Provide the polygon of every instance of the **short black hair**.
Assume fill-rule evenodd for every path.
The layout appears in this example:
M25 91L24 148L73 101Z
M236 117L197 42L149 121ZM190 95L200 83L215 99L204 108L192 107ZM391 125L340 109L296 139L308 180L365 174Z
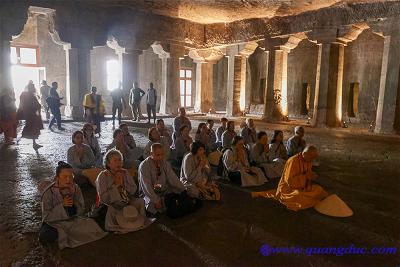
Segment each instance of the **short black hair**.
M56 168L56 176L58 177L62 170L65 169L73 169L73 167L69 164L63 161L59 161Z
M198 141L193 142L190 146L190 152L194 155L196 155L198 151L201 147L204 149L205 149L205 145L202 143Z
M283 134L283 131L281 130L274 130L273 138L272 139L270 143L273 144L277 141L276 140L277 136L281 133Z
M157 128L155 127L151 127L150 129L149 127L148 134L148 138L149 140L154 142L154 141L151 136L151 135L153 131L157 131Z
M182 133L185 128L189 128L188 125L182 125L179 130L180 133Z
M121 129L126 126L129 126L125 123L121 123L119 126L119 129Z
M204 122L200 123L199 122L198 128L196 132L198 135L201 131L202 127L206 126L206 123L202 123Z
M268 134L264 131L261 131L257 133L257 138L259 141L262 137L267 135Z
M74 140L77 135L80 134L83 136L84 136L83 132L79 130L75 131L72 135L72 143L75 144L75 141Z
M234 137L232 141L232 145L234 146L235 145L240 141L243 140L243 137L237 135L237 136Z
M118 128L119 129L115 129L113 133L113 138L115 139L119 133L123 133L123 131L122 130Z

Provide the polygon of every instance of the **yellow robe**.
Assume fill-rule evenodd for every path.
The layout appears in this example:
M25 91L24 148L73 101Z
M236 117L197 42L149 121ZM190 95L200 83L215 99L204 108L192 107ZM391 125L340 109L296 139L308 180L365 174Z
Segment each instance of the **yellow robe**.
M92 110L93 110L94 113L97 113L96 108L96 102L94 102L91 96L91 94L86 94L84 97L83 104L84 108L86 108ZM105 104L103 99L101 96L101 100L99 104L99 114L105 114Z
M281 178L276 191L254 192L252 193L252 197L258 197L260 196L270 198L275 198L288 208L288 209L296 211L302 209L306 209L312 207L329 194L320 186L312 183L305 173L311 172L312 164L313 163L304 161L301 152L291 158L287 161ZM306 184L310 183L312 187L308 190L306 190Z

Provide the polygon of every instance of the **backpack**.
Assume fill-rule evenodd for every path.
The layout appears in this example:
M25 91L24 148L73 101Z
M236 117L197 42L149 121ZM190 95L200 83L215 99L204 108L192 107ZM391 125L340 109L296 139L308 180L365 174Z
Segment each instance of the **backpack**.
M221 152L222 154L219 160L217 168L217 175L219 176L223 176L225 166L224 165L223 160L223 156L225 152L225 151L229 150L233 151L232 150L231 148L223 148Z
M186 190L178 194L176 193L170 193L165 195L164 200L165 205L167 209L167 215L171 218L177 218L182 217L197 210L198 209L202 206L202 203L200 199L190 197L187 193L187 191Z

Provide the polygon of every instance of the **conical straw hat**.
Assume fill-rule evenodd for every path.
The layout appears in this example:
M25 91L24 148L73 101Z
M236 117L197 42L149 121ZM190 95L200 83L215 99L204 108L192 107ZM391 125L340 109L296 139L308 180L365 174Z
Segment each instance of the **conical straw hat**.
M353 212L344 201L339 198L336 194L332 194L321 201L316 205L314 207L315 210L325 215L336 217L349 217L353 215Z

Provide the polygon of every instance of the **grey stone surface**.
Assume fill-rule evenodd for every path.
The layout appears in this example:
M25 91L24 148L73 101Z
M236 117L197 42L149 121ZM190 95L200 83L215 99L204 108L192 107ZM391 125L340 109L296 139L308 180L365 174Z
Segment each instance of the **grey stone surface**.
M162 216L146 230L123 235L110 235L102 240L74 249L66 249L60 252L44 252L37 243L37 234L40 224L40 197L37 190L38 183L43 179L53 177L56 161L64 159L71 142L70 137L73 131L81 127L82 123L71 122L63 125L68 129L64 132L52 132L44 130L38 141L45 146L35 153L28 140L22 140L19 145L0 148L0 246L2 253L0 265L8 266L12 263L26 265L96 266L100 265L115 266L127 265L150 266L158 265L225 266L363 266L395 266L400 264L398 253L394 255L339 256L317 255L282 255L261 256L259 249L265 243L274 246L329 247L353 245L363 247L400 247L398 225L400 221L398 178L400 174L397 165L400 159L400 141L398 137L373 135L363 131L329 130L306 128L306 141L318 145L321 153L318 182L329 192L337 194L354 210L354 216L349 218L333 218L322 215L311 209L293 213L274 201L263 199L251 199L249 192L276 187L277 180L259 188L243 188L221 183L222 201L217 203L206 203L198 212L181 219L172 220ZM275 125L256 122L258 130L267 130L269 138L274 128L284 129L285 140L290 136L293 125ZM131 130L139 146L144 146L147 124L132 124ZM99 141L103 150L111 140L112 124L108 121L103 124L103 134ZM94 203L94 189L84 191L86 204ZM166 118L166 124L170 126L172 119ZM195 129L200 121L193 121Z

